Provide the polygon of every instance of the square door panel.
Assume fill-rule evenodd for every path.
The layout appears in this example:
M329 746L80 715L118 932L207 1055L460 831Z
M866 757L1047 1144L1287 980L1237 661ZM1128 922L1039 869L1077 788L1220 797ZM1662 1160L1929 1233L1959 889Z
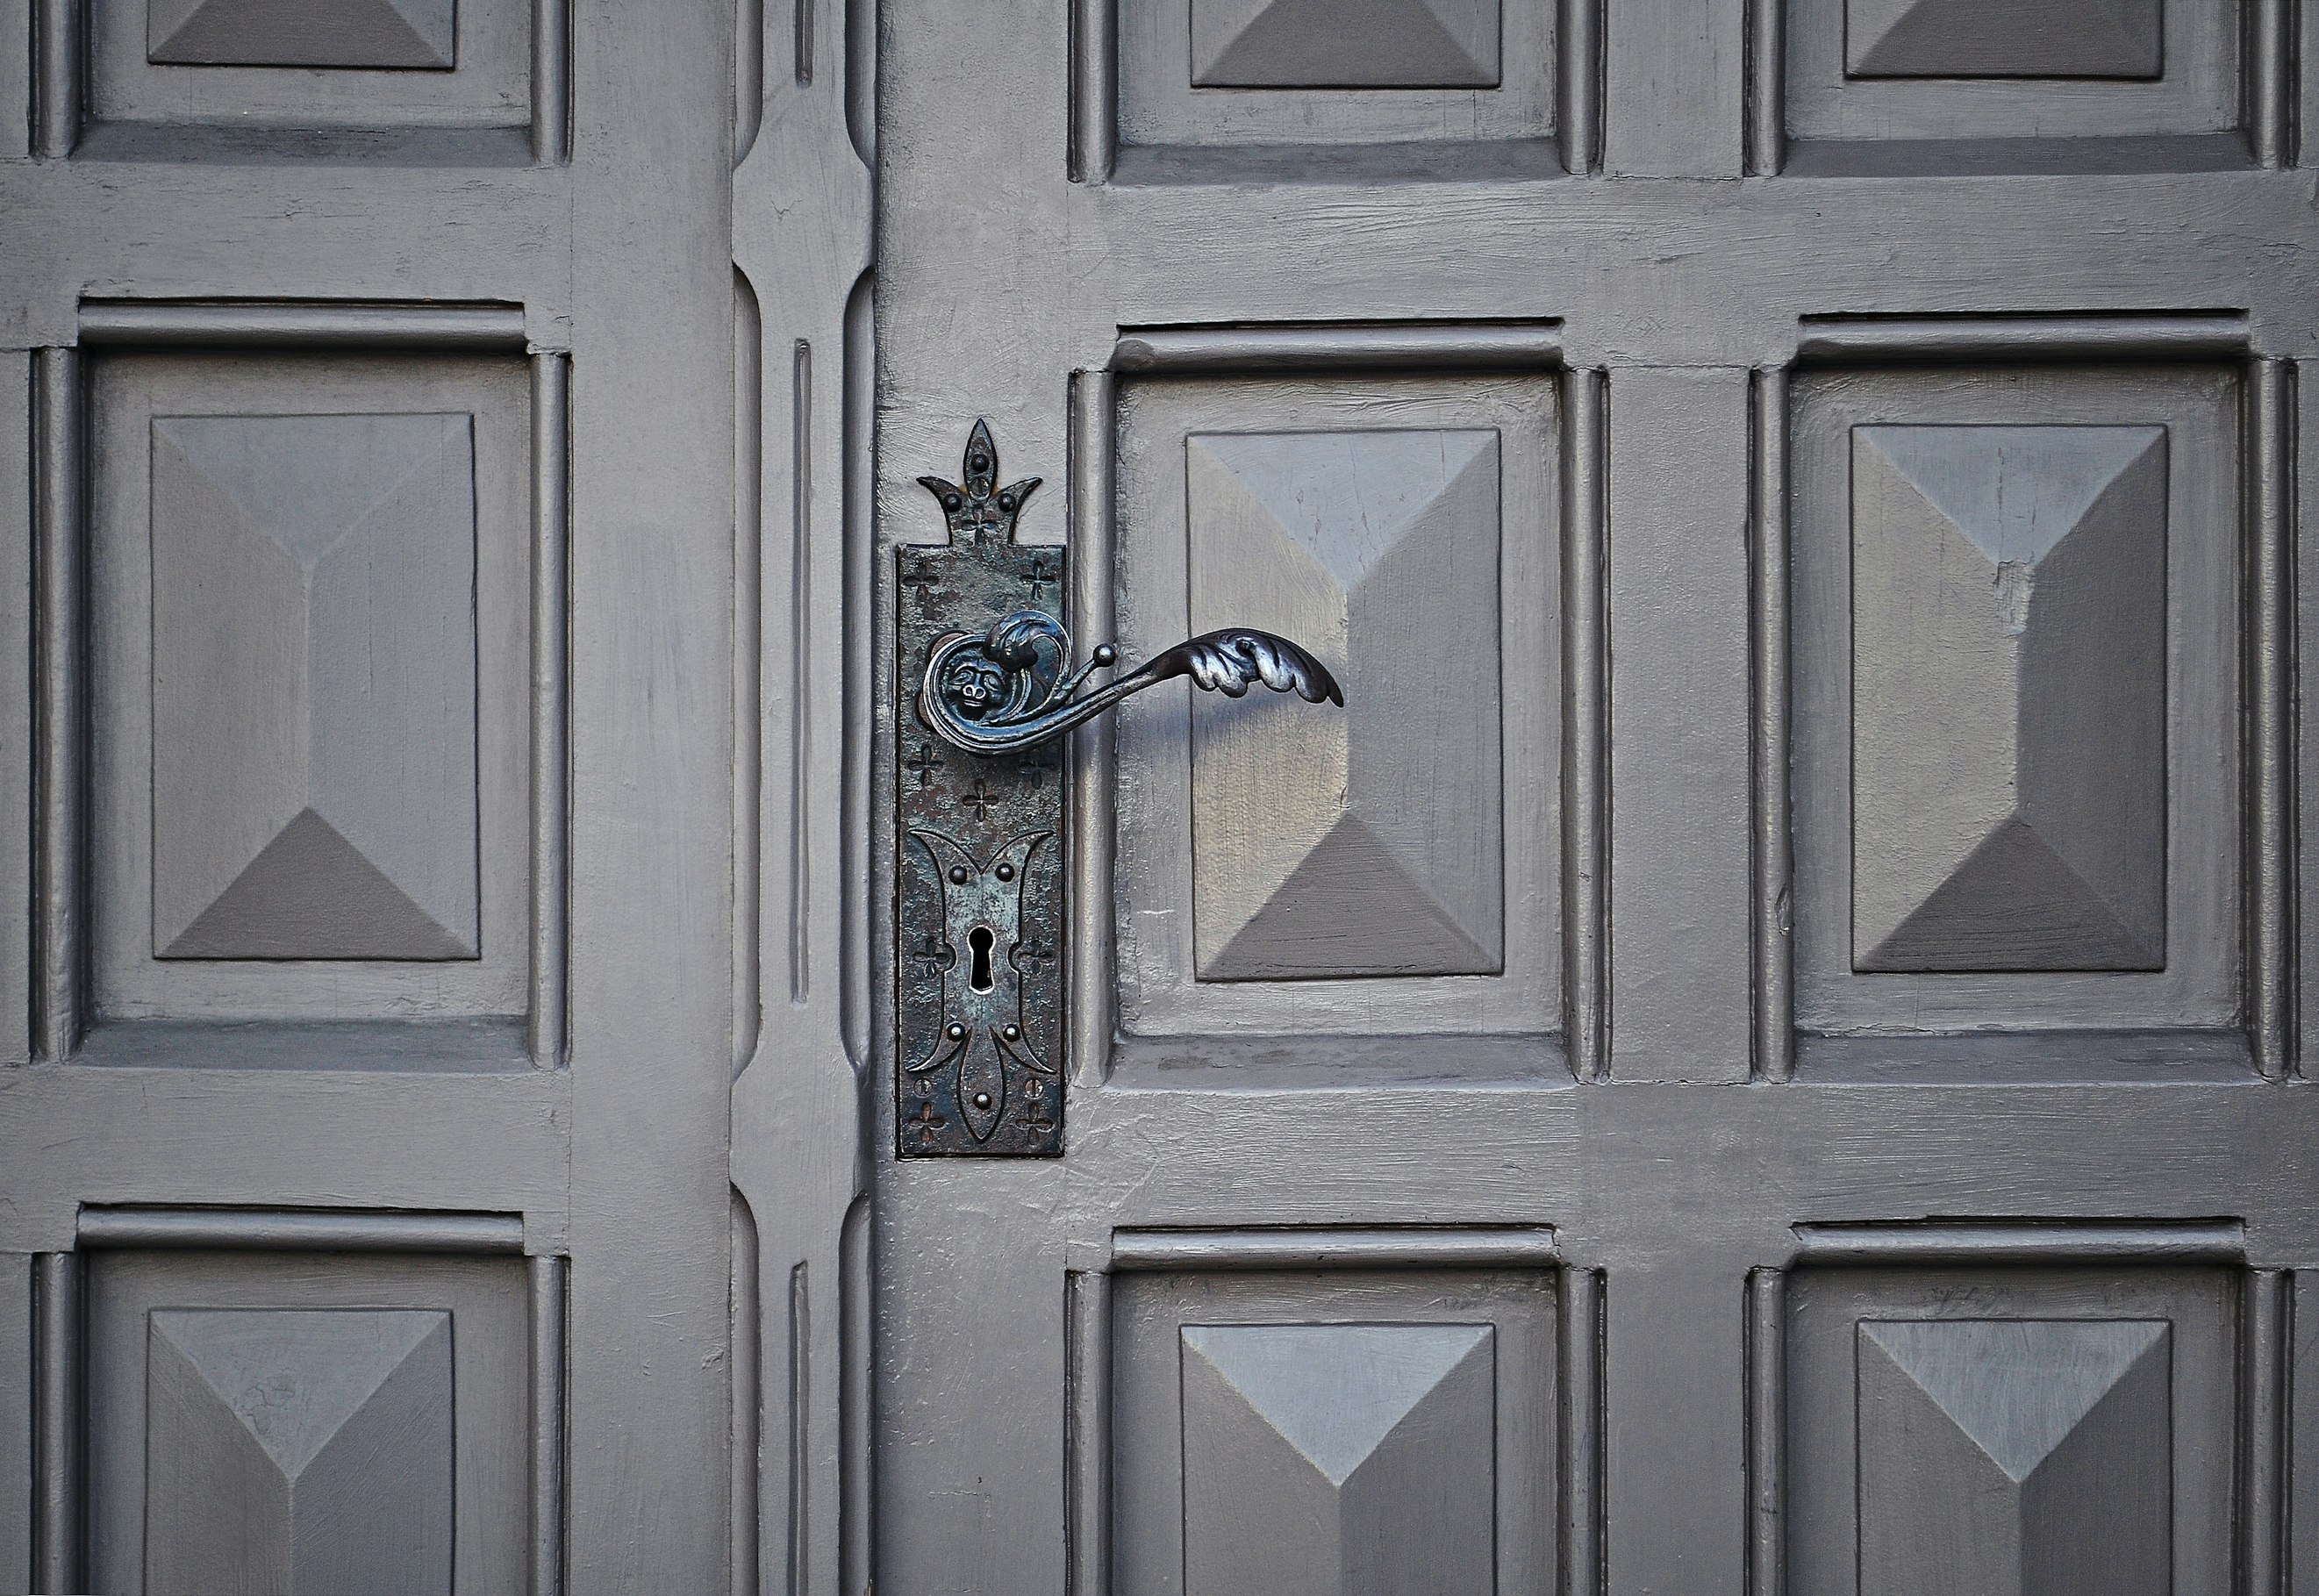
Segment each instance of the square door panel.
M1792 1587L1800 1596L1914 1596L1963 1589L2005 1596L2080 1591L2128 1596L2217 1596L2229 1589L2236 1411L2237 1276L2224 1268L2052 1267L1995 1270L1829 1268L1800 1271L1790 1281L1788 1503Z
M2238 1014L2238 806L2239 469L2234 379L2224 371L2140 370L1863 373L1809 378L1798 386L1794 419L1793 631L1798 1014L1805 1031L2227 1027Z
M1547 1460L1555 1456L1558 1393L1552 1277L1534 1274L1347 1272L1121 1276L1114 1308L1113 1469L1117 1517L1114 1562L1123 1591L1219 1596L1251 1589L1322 1596L1423 1590L1466 1594L1538 1588L1552 1580L1557 1489Z
M1335 1030L1544 1033L1555 1024L1554 940L1557 475L1553 390L1542 380L1459 383L1155 383L1131 387L1121 404L1120 546L1123 635L1133 657L1187 636L1236 624L1272 629L1313 649L1345 688L1342 709L1255 696L1149 694L1122 712L1118 744L1116 906L1124 1022L1130 1032Z
M94 896L97 1018L333 1018L520 1014L525 997L528 559L527 388L519 364L435 359L274 361L132 357L100 363L94 402L95 532L92 539Z
M1309 169L1318 172L1343 165L1355 149L1402 145L1498 149L1501 161L1523 159L1542 171L1554 164L1555 7L1548 0L1159 0L1118 5L1119 110L1123 174L1133 176L1139 154L1152 158L1155 171L1241 157L1268 160L1285 173L1297 169L1296 148L1320 147Z
M509 158L527 155L533 109L531 82L533 5L527 0L98 0L87 14L89 134L83 152L183 159L250 150L285 156L306 150L342 157L440 153L484 159L495 149L488 135L500 132Z
M94 1254L88 1280L90 1549L96 1589L131 1593L226 1589L289 1592L378 1589L451 1594L520 1589L527 1550L528 1309L521 1260L194 1252Z
M2221 0L1787 0L1786 113L1798 170L1811 170L1813 161L1850 163L1832 169L2117 169L2245 164L2249 158L2241 129L2242 38L2238 7Z

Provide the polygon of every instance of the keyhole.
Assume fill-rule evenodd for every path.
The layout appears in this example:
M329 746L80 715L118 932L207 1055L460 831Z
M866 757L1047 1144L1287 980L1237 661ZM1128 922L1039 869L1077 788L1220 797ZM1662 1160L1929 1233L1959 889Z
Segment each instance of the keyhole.
M970 956L970 986L975 992L988 992L993 988L992 951L995 942L994 934L988 927L977 925L970 933L969 942Z

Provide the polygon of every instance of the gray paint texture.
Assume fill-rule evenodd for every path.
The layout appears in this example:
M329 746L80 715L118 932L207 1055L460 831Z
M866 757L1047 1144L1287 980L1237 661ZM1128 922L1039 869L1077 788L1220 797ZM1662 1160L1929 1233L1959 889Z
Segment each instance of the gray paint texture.
M478 953L474 465L468 416L167 418L153 423L155 952L171 958L458 958Z
M0 197L10 206L0 694L69 749L79 686L99 731L150 671L74 681L74 573L53 559L141 477L144 419L109 432L105 384L131 357L82 297L216 301L276 394L291 342L350 366L379 317L510 317L545 360L569 354L569 649L503 632L512 678L479 654L482 958L131 990L150 959L149 796L91 803L93 986L146 1017L370 1025L381 1012L519 1016L561 986L478 966L568 906L571 991L542 1022L568 1070L438 1069L435 1032L369 1032L362 1068L324 1067L332 1042L286 1030L261 1069L183 1069L182 1036L124 1050L117 1067L0 1069L0 1245L71 1262L80 1203L520 1213L542 1321L567 1280L570 1360L468 1380L454 1445L492 1440L503 1474L563 1473L569 1521L508 1497L455 1517L483 1590L1161 1589L1180 1573L1184 1324L1489 1323L1497 1370L1502 1587L1737 1589L1785 1556L1790 1590L1857 1582L1859 1326L1912 1320L2166 1323L2174 1590L2310 1583L2309 1514L2279 1550L2288 1474L2318 1426L2306 1335L2287 1334L2319 1229L2289 970L2298 364L2317 351L2309 181L2294 128L2319 125L2308 6L2184 0L2163 7L2160 77L1846 76L1843 0L1506 5L1496 86L1198 89L1189 5L472 4L452 70L154 64L147 11L45 3L0 17ZM1504 975L1201 982L1193 968L1187 717L1081 739L1074 818L1076 1140L1061 1168L896 1171L855 1084L885 1071L876 800L880 533L966 417L1054 463L1034 536L1070 537L1087 639L1173 626L1188 597L1181 440L1193 433L1499 429ZM1848 758L1821 761L1816 727L1850 726L1848 453L1815 428L1824 367L1906 368L1859 424L2168 428L2166 969L1852 972ZM1251 1285L1261 1271L1191 1267L1141 1338L1149 1272L1110 1275L1109 1237L1552 1228L1573 1281L1539 1319L1372 1252ZM1778 1278L1801 1222L2017 1226L1972 1255L1911 1253L1851 1271L1881 1278L1823 1315L1813 1276ZM25 761L0 762L0 885L68 907L81 811ZM100 1258L89 1356L94 1553L142 1544ZM420 1282L334 1257L273 1297L248 1266L205 1308L238 1313L442 1311ZM1750 1085L1749 1039L1879 1032L1873 1068ZM1787 704L1746 700L1773 632L1796 687L1792 881L1764 835ZM1555 358L1582 377L1454 353L1439 325L1552 330ZM1109 374L1122 335L1237 346L1239 365ZM2242 1259L2187 1267L2134 1228L2234 1215ZM478 490L518 496L533 478L484 460L492 404L469 396L347 407L477 415ZM0 961L0 1016L52 1014L46 942ZM567 672L570 762L511 708ZM32 1491L0 1492L0 1570L30 1569ZM1759 608L1750 518L1809 579ZM492 897L566 815L571 871ZM1793 929L1800 1010L1750 989ZM2020 1383L1989 1337L1968 1411ZM2156 1445L2145 1373L2119 1380L2129 1433ZM1401 354L1311 363L1381 325ZM1926 1496L1905 1534L1963 1520ZM2094 1503L2058 1503L2068 1522L2104 1523Z

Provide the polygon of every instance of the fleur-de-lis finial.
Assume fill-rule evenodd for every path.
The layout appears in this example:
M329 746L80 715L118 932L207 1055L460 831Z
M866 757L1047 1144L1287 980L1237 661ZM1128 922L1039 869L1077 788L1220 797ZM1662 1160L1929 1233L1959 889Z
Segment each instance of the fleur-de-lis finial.
M1042 479L1034 476L996 489L999 457L986 421L977 419L964 451L961 482L954 483L929 473L917 479L941 503L952 541L1011 542L1014 537L1017 515Z

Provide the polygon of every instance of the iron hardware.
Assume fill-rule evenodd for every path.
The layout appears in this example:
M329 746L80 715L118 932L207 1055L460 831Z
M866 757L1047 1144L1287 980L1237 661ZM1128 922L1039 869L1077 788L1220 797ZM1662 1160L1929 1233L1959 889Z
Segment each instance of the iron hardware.
M1103 685L1082 691L1092 673L1115 665L1115 650L1102 645L1074 669L1068 631L1046 606L1064 586L1067 550L1015 543L1015 521L1042 479L997 485L998 455L986 423L978 420L969 437L961 482L920 477L944 509L948 544L898 551L897 680L907 708L897 709L894 776L897 818L897 1156L1051 1156L1060 1153L1063 1110L1064 734L1139 692L1180 675L1200 689L1238 699L1257 686L1341 707L1342 692L1325 667L1297 644L1250 627L1217 630L1179 644Z

